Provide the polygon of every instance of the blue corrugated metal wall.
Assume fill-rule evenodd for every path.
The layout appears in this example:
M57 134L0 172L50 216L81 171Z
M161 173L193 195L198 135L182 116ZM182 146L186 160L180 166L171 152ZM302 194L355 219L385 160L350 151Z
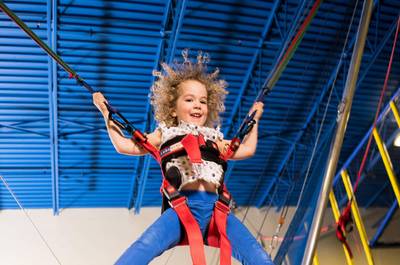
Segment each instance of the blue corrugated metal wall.
M211 54L210 68L220 67L222 76L229 82L229 94L227 98L222 130L230 137L248 110L275 63L286 42L290 40L307 13L313 1L234 1L133 1L4 1L39 37L45 41L93 87L104 92L111 103L139 128L151 125L147 98L152 80L152 70L157 68L160 59L180 58L181 49L190 48L193 55L200 49ZM91 96L60 68L54 71L46 55L5 16L0 13L0 171L25 207L53 208L56 213L59 208L76 207L126 207L135 203L137 207L160 205L159 189L161 178L157 164L152 161L146 174L147 164L137 158L117 154L109 141L102 118L91 102ZM288 203L295 204L298 196L328 99L332 82L336 80L320 141L329 142L336 116L338 101L341 96L350 56L339 61L356 1L324 1L296 53L265 103L264 117L261 123L258 151L254 158L235 163L228 177L228 185L239 205L254 204L260 206L270 203L281 205L289 195ZM360 82L355 99L341 158L341 163L347 158L371 124L384 77L400 3L393 0L380 3L375 7L360 75ZM371 180L369 188L360 189L361 197L368 199L374 189L387 181L381 170L376 169L377 179ZM2 184L0 191L0 208L13 208L18 207ZM398 86L400 77L398 56L396 58L387 98ZM350 55L356 27L352 26L345 51ZM361 7L359 3L353 23L357 25ZM311 172L321 170L321 164L314 163ZM335 74L338 64L340 69L337 78Z

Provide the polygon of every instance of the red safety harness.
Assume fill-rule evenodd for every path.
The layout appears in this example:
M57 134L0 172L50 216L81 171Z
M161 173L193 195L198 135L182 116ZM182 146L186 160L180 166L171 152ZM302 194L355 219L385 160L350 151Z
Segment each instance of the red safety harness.
M353 222L351 214L351 200L350 202L341 214L336 225L336 236L340 242L344 245L347 250L349 254L350 258L354 258L350 247L347 241L347 239L346 234L350 233L353 229Z
M168 206L174 209L178 216L185 230L185 235L179 245L189 245L192 259L194 265L206 265L204 250L204 240L199 226L192 214L188 206L186 197L180 194L177 187L171 184L166 177L163 167L163 160L169 156L184 151L189 158L194 167L202 162L202 147L207 146L202 135L197 136L189 134L176 143L161 149L161 151L154 147L141 132L137 130L132 135L133 140L147 150L159 163L162 168L163 182L160 190L163 195L163 200L168 202ZM215 204L213 214L208 229L207 239L206 243L210 246L220 248L220 265L231 265L231 245L226 233L227 219L230 212L231 196L223 183L219 189L219 197ZM225 161L235 152L231 150L224 155L220 155L220 158ZM163 211L167 208L163 206Z

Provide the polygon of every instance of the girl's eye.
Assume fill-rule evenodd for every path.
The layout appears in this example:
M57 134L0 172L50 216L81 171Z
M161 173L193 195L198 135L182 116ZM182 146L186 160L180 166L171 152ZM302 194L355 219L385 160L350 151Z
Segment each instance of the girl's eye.
M193 100L189 98L184 100L187 102L192 102Z
M200 101L201 104L207 104L207 101Z

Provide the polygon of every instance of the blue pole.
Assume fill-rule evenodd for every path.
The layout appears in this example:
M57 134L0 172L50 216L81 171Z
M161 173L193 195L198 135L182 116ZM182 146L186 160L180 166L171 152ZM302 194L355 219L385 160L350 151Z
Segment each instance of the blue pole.
M381 236L383 233L389 222L393 217L395 213L398 208L398 203L396 199L395 199L390 208L386 214L380 225L377 230L369 245L372 247L375 246L378 240Z
M58 113L57 94L58 90L57 83L57 65L49 56L48 60L49 70L48 76L49 80L48 84L49 96L49 114L50 136L51 167L52 187L52 195L53 215L59 215L59 176L58 153ZM56 50L57 42L57 0L47 0L47 39L52 50Z

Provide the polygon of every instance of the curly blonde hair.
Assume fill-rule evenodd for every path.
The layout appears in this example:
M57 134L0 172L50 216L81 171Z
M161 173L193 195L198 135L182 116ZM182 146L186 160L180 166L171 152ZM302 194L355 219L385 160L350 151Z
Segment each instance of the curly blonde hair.
M224 102L226 94L228 93L226 89L227 85L226 81L218 78L219 72L218 68L211 73L207 73L207 64L209 61L209 57L207 53L198 52L196 64L189 59L188 50L184 49L182 55L184 60L182 64L175 62L170 65L163 63L161 64L163 71L154 71L152 75L156 76L156 80L151 88L151 103L154 109L155 115L155 120L159 122L164 122L167 127L178 126L177 118L173 116L176 106L176 102L179 96L179 85L186 80L196 80L203 84L206 88L208 97L207 103L208 109L208 115L205 126L212 127L216 125L220 125L220 119L219 114L225 110Z

